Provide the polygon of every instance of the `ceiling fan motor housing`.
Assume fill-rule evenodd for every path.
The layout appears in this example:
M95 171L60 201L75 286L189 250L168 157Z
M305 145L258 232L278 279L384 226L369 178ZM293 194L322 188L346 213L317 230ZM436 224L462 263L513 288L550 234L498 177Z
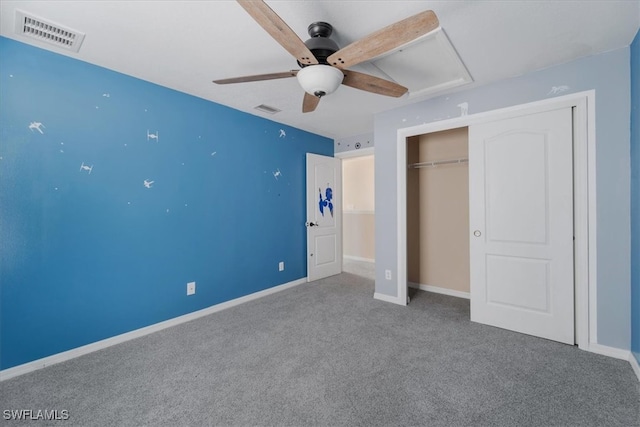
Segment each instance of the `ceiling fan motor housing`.
M328 64L327 58L331 55L339 50L339 48L336 42L329 38L334 28L329 24L325 22L314 22L308 26L308 32L311 38L304 42L307 47L314 55L318 61L319 64ZM308 65L302 64L298 61L299 66L304 67Z
M302 68L297 74L298 81L304 90L308 93L317 97L321 97L329 94L335 91L343 81L344 75L340 69L328 65L318 64Z

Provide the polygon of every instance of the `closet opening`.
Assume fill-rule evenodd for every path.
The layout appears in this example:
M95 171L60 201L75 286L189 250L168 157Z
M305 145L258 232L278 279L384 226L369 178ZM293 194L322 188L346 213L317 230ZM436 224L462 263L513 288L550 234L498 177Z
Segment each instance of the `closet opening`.
M395 298L375 293L375 298L403 305L408 303L408 287L416 277L409 278L409 239L424 233L407 226L411 215L407 209L415 200L409 201L408 180L413 179L409 165L417 162L408 159L416 136L466 127L468 132L469 176L469 273L470 320L477 322L570 344L577 344L582 350L597 350L597 249L595 184L595 91L579 93L401 129L397 130L397 290ZM430 286L443 287L437 284L424 283L426 289ZM518 138L518 146L508 141Z
M407 262L407 281L410 288L408 292L409 299L417 289L469 299L470 295L469 216L468 126L408 137L407 139L407 184L406 188Z

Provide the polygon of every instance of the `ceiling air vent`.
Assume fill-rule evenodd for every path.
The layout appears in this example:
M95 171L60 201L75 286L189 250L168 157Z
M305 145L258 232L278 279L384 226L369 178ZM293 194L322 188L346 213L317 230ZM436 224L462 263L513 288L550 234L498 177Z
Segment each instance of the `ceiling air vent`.
M78 52L85 36L85 34L56 23L40 18L34 16L20 10L16 10L16 33L31 38L57 46L71 51Z
M281 111L281 110L274 107L263 104L262 104L255 107L254 108L260 111L270 114L275 114Z

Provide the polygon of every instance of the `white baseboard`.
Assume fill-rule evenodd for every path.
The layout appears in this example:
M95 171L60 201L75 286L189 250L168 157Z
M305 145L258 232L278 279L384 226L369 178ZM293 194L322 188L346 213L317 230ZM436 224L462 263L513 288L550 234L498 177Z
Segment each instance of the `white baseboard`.
M408 282L409 287L419 289L425 291L436 293L443 294L460 298L470 299L470 293L440 287L431 285L421 284L413 282Z
M639 365L637 360L633 354L634 353L630 352L629 357L629 361L639 381L640 381L640 365Z
M612 347L607 346L595 343L590 343L586 349L586 351L614 358L628 361L630 356L630 351Z
M260 291L203 309L145 327L76 348L0 371L0 381L2 381L84 355L118 344L137 338L211 314L272 294L276 293L307 282L307 278L305 277L300 279Z
M380 300L381 301L388 302L404 306L406 305L406 302L403 303L398 297L394 297L376 292L374 294L374 299Z
M375 215L375 211L373 210L343 210L343 215Z
M343 258L347 260L360 261L362 262L375 263L375 259L364 258L360 257L345 255L343 255Z

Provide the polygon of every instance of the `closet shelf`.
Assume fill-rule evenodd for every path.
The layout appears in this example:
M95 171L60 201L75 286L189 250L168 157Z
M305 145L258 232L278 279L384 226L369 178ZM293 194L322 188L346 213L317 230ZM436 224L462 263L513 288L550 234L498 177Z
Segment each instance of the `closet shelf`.
M408 164L407 168L413 168L434 167L439 165L452 164L460 164L468 162L468 158L458 158L460 159L455 159L443 160L427 162L420 162L416 163Z

